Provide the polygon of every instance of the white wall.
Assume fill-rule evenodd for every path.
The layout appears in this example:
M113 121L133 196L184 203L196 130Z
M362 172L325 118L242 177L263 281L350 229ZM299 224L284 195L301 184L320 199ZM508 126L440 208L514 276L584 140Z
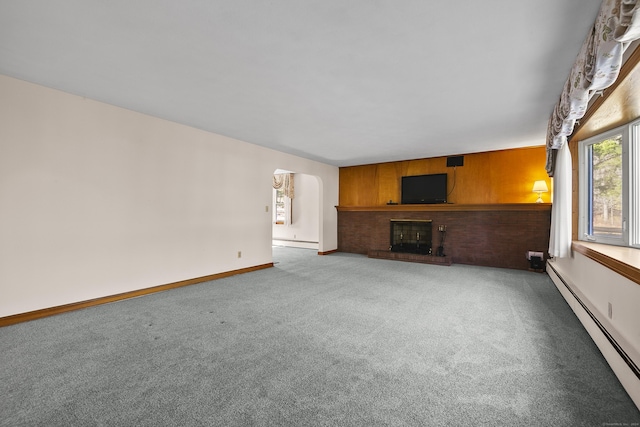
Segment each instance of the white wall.
M317 249L319 238L319 187L317 177L299 173L294 173L294 187L295 185L294 197L292 201L292 220L291 224L273 224L273 236L274 242L287 246L310 248Z
M192 128L0 75L0 317L263 264L271 263L271 176L277 167L317 176L321 202L318 207L320 252L337 249L338 168Z
M558 272L558 276L549 268L550 276L595 342L629 394L640 409L640 382L616 351L588 314L559 278L564 281L623 349L636 365L640 365L640 293L640 286L634 282L579 253L574 252L571 257L550 261L550 265ZM608 303L612 304L612 317L608 315Z

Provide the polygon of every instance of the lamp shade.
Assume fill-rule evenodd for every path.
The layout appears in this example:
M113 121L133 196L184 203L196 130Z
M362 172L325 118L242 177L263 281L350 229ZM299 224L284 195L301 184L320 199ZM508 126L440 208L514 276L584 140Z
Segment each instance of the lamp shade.
M535 181L534 184L532 192L536 192L539 193L544 192L548 192L548 188L546 182L543 180L538 180L540 181Z

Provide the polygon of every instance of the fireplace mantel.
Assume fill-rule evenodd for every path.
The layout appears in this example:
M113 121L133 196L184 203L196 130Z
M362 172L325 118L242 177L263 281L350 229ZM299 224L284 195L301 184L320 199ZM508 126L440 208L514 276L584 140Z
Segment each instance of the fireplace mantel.
M511 203L509 204L399 204L371 206L336 206L337 212L384 212L389 211L393 212L400 211L409 212L436 211L551 211L551 203Z

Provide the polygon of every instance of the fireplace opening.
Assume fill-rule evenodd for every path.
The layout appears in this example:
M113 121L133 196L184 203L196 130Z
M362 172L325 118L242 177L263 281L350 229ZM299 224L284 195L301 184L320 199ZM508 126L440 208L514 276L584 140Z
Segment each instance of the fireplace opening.
M432 220L412 220L390 219L390 250L394 252L402 252L428 255L432 254Z

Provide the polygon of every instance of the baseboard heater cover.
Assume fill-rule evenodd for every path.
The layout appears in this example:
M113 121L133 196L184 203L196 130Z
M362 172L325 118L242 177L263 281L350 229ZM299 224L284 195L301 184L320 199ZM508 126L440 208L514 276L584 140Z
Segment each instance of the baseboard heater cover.
M547 263L547 267L550 267L558 278L572 295L592 320L618 354L624 361L632 372L634 373L638 380L640 380L640 369L637 364L633 361L615 339L598 319L567 283L562 276L551 263Z

